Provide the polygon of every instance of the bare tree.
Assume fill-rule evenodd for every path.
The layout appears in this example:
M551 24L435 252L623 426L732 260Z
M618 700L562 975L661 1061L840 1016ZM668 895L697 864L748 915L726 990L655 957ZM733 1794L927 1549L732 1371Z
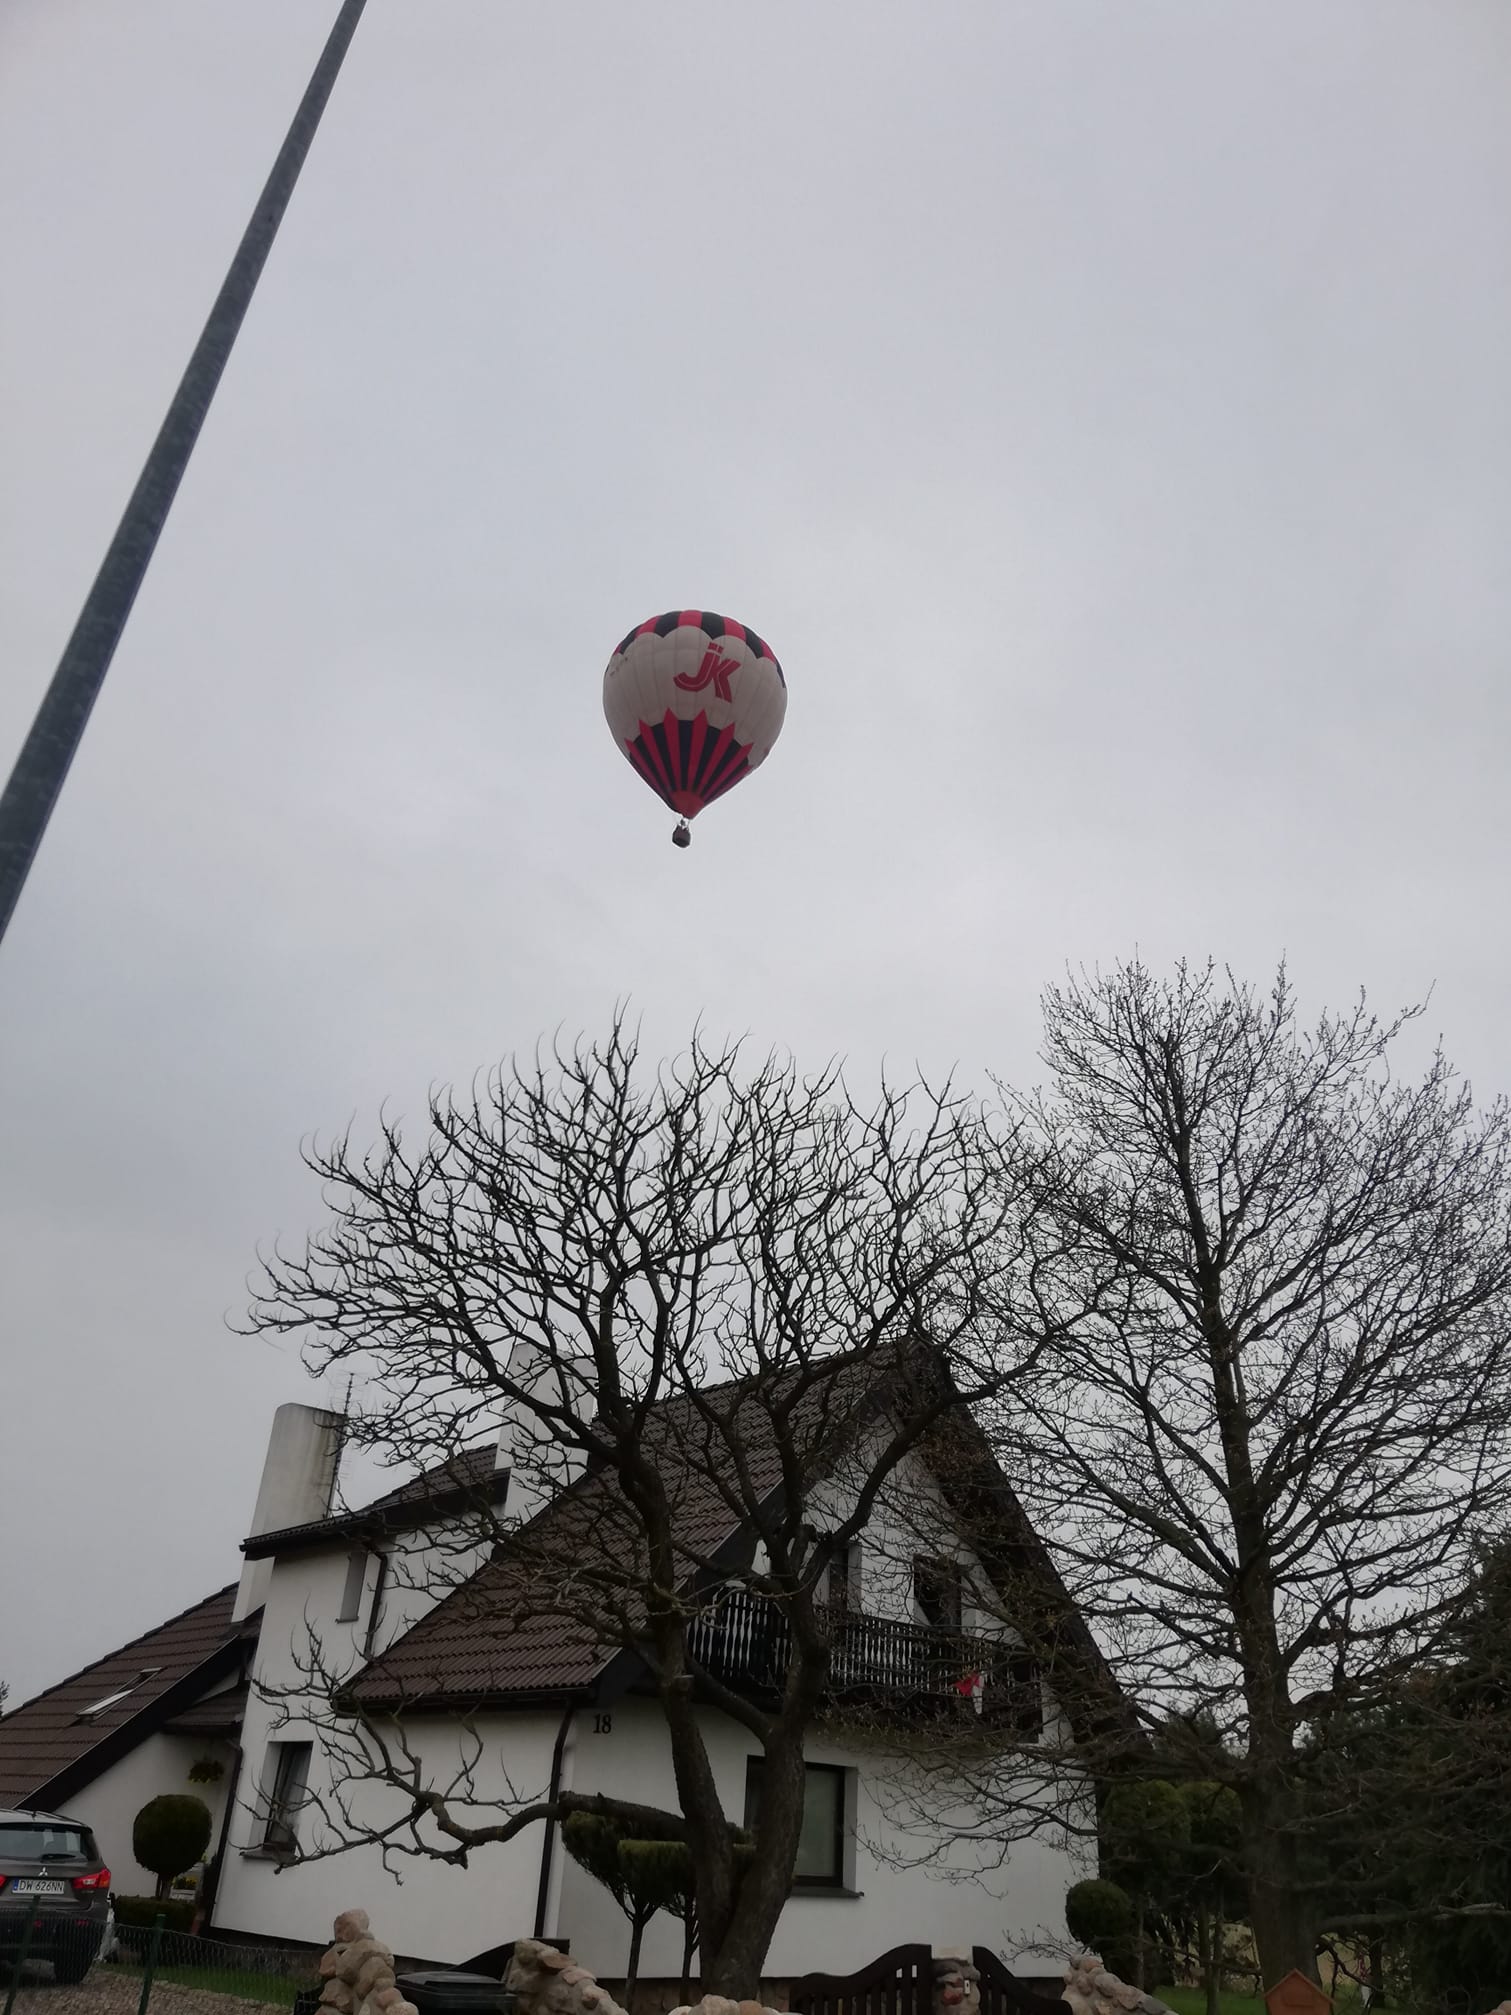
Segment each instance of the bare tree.
M752 1994L796 1864L804 1794L803 1736L824 1709L836 1626L828 1581L893 1476L940 1425L1005 1388L1029 1362L1002 1333L997 1280L1025 1237L1022 1197L993 1173L1012 1161L1008 1138L950 1088L884 1087L873 1103L851 1098L836 1068L805 1079L788 1063L694 1043L682 1059L646 1073L633 1035L619 1023L606 1039L502 1071L471 1097L433 1096L425 1138L412 1147L393 1123L367 1153L342 1140L307 1153L334 1214L303 1252L268 1259L251 1326L303 1338L313 1372L349 1365L361 1377L350 1439L410 1467L454 1464L458 1448L505 1430L510 1480L502 1514L483 1489L450 1517L452 1560L423 1556L438 1631L485 1616L514 1633L548 1622L590 1652L621 1648L644 1661L671 1739L681 1834L693 1852L704 1988ZM414 1729L436 1690L394 1658L355 1678L330 1659L315 1632L284 1710L318 1726L336 1778L319 1796L325 1853L376 1840L386 1852L454 1858L575 1810L602 1811L665 1838L665 1815L596 1796L511 1795L479 1811L481 1740L460 1679L445 1703L464 1728L443 1766ZM696 1626L732 1586L779 1619L782 1669L765 1699L723 1677ZM715 1784L699 1703L712 1704L754 1735L764 1755L760 1820L747 1866ZM372 1818L374 1782L393 1794L381 1820Z
M1242 1810L1243 1860L1263 1980L1313 1970L1323 1886L1307 1874L1302 1759L1313 1773L1335 1722L1350 1727L1442 1646L1463 1595L1475 1542L1506 1521L1511 1481L1511 1135L1502 1103L1480 1113L1439 1052L1416 1078L1392 1075L1390 1053L1416 1010L1382 1023L1360 1006L1304 1029L1284 970L1264 997L1206 965L1159 982L1137 963L1050 990L1045 999L1048 1088L1020 1101L1004 1159L1004 1198L1032 1197L1026 1244L1055 1347L1027 1358L992 1421L1000 1458L1129 1692L1164 1733L1157 1775L1171 1775L1172 1710L1208 1733L1189 1773L1210 1780L1214 1723Z

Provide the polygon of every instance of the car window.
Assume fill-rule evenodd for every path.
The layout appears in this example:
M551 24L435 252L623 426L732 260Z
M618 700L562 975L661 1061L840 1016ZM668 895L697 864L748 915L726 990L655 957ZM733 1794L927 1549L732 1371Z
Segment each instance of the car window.
M13 1822L0 1824L0 1858L32 1860L67 1858L92 1860L96 1858L93 1838L84 1828Z

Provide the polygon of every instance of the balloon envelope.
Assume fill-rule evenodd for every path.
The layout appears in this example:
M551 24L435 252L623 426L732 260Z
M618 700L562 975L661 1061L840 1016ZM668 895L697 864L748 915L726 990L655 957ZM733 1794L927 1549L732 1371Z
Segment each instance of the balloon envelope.
M650 618L627 636L612 655L604 676L604 710L616 741L643 778L672 809L688 820L759 766L780 734L786 707L786 681L770 647L746 626L708 611L684 610Z

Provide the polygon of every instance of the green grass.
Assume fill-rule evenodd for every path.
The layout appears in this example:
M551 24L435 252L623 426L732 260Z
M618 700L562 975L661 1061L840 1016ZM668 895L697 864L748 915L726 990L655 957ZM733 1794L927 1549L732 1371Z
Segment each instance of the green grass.
M1162 1986L1153 1990L1156 1996L1167 2003L1179 2015L1205 2015L1206 2001L1204 1989L1172 1986ZM1220 2001L1221 2015L1268 2015L1261 1997L1228 1992L1223 1992Z
M314 1983L272 1975L212 1967L167 1965L155 1969L154 1983L170 1984L219 1993L253 2002L291 2008L298 1989ZM141 1977L141 1967L127 1964L119 1966L120 1973Z
M1165 2002L1180 2015L1205 2015L1206 2001L1204 1989L1172 1986L1161 1986L1152 1990L1157 1997ZM1266 2005L1261 1997L1225 1991L1220 1998L1221 2015L1267 2015ZM1336 2015L1360 2015L1357 1989L1341 1983L1334 2004ZM1323 1971L1326 1978L1327 1968L1324 1963Z

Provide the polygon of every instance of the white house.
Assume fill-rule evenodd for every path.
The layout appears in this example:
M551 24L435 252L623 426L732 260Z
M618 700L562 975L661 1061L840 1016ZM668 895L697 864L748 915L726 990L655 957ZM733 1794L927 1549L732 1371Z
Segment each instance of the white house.
M602 1641L549 1587L526 1586L556 1532L569 1559L573 1533L610 1486L603 1475L583 1475L546 1504L529 1503L520 1546L484 1550L462 1514L479 1493L508 1506L510 1422L498 1448L475 1449L358 1512L331 1516L340 1421L306 1407L278 1410L240 1583L200 1607L220 1644L195 1700L187 1672L92 1777L74 1762L69 1806L112 1843L150 1789L183 1788L183 1743L217 1744L229 1763L217 1803L223 1843L212 1921L217 1932L318 1945L339 1909L360 1902L403 1955L457 1965L520 1934L559 1940L603 1978L623 1977L629 1928L611 1897L563 1852L556 1829L542 1825L473 1853L468 1866L406 1860L396 1883L372 1844L304 1863L292 1856L326 1843L332 1786L341 1778L320 1725L287 1717L315 1642L370 1718L399 1713L406 1740L438 1785L453 1781L466 1753L473 1801L534 1799L555 1787L676 1808L668 1741L660 1709L634 1652ZM1057 1971L1066 1888L1090 1871L1086 1841L1056 1829L995 1854L935 1840L931 1859L899 1815L897 1764L839 1716L808 1744L809 1802L797 1881L766 1964L773 1981L812 1971L849 1972L902 1940L1014 1951L1025 1974ZM847 1619L834 1656L833 1691L937 1693L945 1714L1006 1713L1020 1734L1053 1729L1059 1710L1048 1677L1028 1660L1003 1614L1000 1565L971 1551L952 1506L952 1485L914 1456L826 1593ZM737 1589L698 1618L693 1650L706 1669L736 1689L769 1685L782 1660L782 1622L772 1607ZM709 1703L698 1708L726 1813L750 1817L759 1794L759 1744L745 1726ZM1006 1521L1000 1554L1058 1610L1079 1657L1096 1651L999 1472L991 1472ZM699 1548L750 1560L753 1543L715 1493L688 1489L684 1516L704 1521ZM682 1927L658 1917L647 1932L640 1977L676 1979ZM375 1830L404 1812L403 1799L382 1784L348 1786L354 1818ZM0 1723L0 1784L17 1781L6 1760L40 1698ZM843 1515L847 1484L836 1474L808 1500L817 1522ZM155 1633L104 1664L151 1663ZM217 1697L242 1709L239 1730L213 1727ZM445 1577L425 1569L443 1553Z

